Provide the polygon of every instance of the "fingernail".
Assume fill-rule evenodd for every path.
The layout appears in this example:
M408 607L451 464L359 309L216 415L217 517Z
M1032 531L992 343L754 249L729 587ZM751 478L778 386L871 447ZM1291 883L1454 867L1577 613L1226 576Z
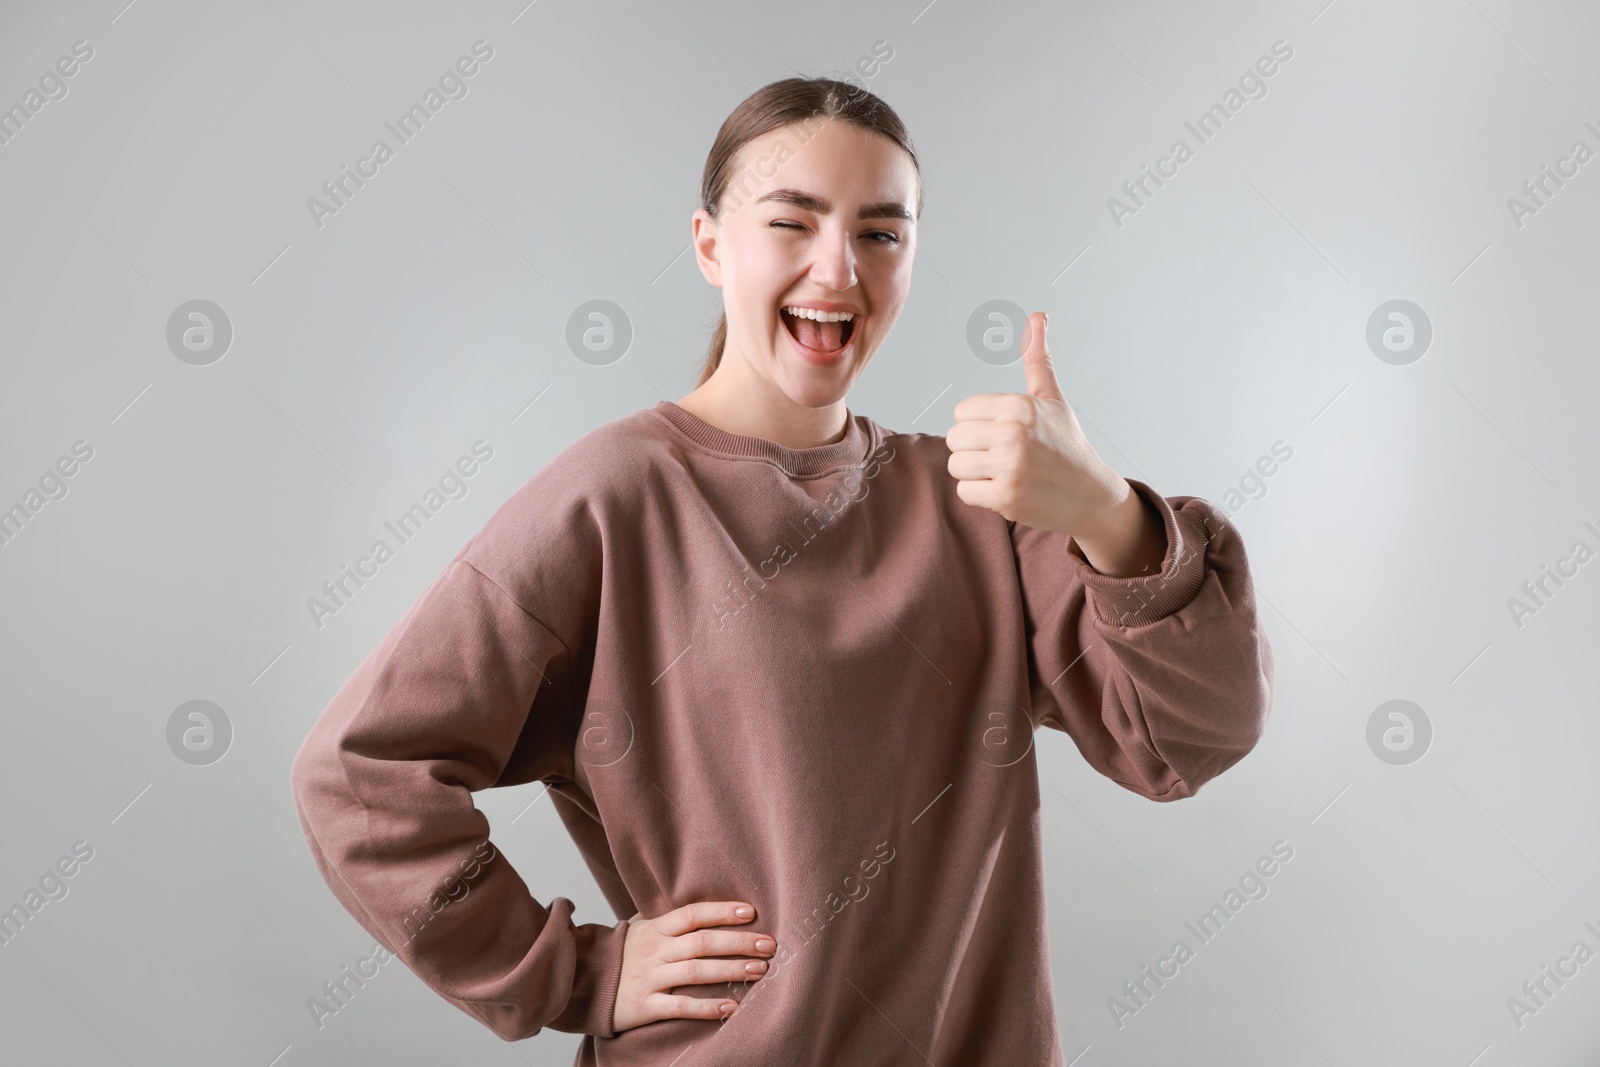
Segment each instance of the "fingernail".
M727 1002L725 1002L719 1006L719 1012L723 1015L730 1015L734 1009L734 1004Z
M1045 313L1043 322L1046 327L1048 326L1048 313Z
M753 916L753 909L747 906L740 906L735 909L736 916L743 918L749 918Z
M755 944L756 950L763 953L770 953L774 951L776 943L769 939L758 939Z
M766 971L768 964L764 961L752 961L745 964L745 971L755 974L760 974Z

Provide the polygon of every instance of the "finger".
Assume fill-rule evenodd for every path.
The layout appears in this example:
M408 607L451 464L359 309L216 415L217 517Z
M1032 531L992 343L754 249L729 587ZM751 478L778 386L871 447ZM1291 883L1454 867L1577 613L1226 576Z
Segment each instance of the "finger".
M718 997L709 998L658 993L646 998L645 1004L655 1018L675 1018L720 1019L732 1014L737 1008L737 1001Z
M754 908L744 901L697 901L665 913L656 920L656 927L660 932L669 936L679 936L699 928L727 924L742 924L752 921ZM751 908L752 916L747 918L738 915L735 910L742 907Z
M1064 400L1049 353L1046 333L1047 313L1037 312L1029 315L1029 334L1022 358L1024 365L1028 392L1034 396L1043 399Z
M970 505L984 508L1002 514L1000 499L1000 491L994 481L989 479L968 479L957 481L955 485L958 498Z
M968 450L986 450L1017 444L1024 432L1020 423L1009 420L970 420L958 423L949 430L945 437L947 448L953 452Z
M991 480L995 470L995 464L991 454L985 450L953 452L947 462L947 472L958 481L967 480Z
M767 960L719 960L695 958L663 965L656 968L651 981L664 988L674 988L685 985L710 984L725 982L740 982L753 980L765 974L769 966Z
M953 411L954 416L958 421L981 420L993 420L1019 417L1021 410L1018 400L1026 402L1026 398L1017 393L992 392L969 396L958 402Z
M773 935L751 931L700 929L672 938L661 949L660 959L664 962L675 962L698 957L741 955L765 958L775 953L776 943Z

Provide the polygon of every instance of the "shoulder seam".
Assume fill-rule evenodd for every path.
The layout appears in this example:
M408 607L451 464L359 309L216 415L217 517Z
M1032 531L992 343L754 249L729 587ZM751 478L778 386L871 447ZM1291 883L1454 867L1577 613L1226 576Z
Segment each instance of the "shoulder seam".
M529 619L537 625L565 651L570 659L573 653L562 637L520 603L515 596L500 583L462 556L458 556L452 561L452 565L458 563L468 568L478 575L486 582L498 590Z

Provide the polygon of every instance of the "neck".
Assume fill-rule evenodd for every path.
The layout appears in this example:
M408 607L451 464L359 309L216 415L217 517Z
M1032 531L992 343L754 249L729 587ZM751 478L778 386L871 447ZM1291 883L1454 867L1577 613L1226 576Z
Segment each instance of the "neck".
M676 403L705 422L726 432L763 438L790 449L801 449L836 443L845 437L848 412L843 398L821 407L808 407L796 402L775 385L755 373L741 357L726 348L711 378Z

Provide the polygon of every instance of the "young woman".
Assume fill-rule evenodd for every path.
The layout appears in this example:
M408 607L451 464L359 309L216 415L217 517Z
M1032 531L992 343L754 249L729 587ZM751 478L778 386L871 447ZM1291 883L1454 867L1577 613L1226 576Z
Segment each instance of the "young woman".
M1238 532L1215 506L1118 477L1086 442L1050 366L1043 315L1030 316L1023 391L964 398L948 436L897 433L847 409L844 396L891 330L909 291L923 193L917 158L901 121L879 97L834 80L790 78L756 91L723 124L709 157L692 235L700 270L723 294L724 314L697 389L586 433L532 477L457 554L334 697L298 752L291 774L298 811L321 875L357 920L431 987L509 1041L552 1029L583 1034L579 1065L1062 1064L1050 982L1033 732L1042 724L1065 732L1094 769L1152 801L1184 799L1253 749L1269 715L1273 669ZM569 898L542 905L491 842L473 791L541 780L619 921L576 923Z

